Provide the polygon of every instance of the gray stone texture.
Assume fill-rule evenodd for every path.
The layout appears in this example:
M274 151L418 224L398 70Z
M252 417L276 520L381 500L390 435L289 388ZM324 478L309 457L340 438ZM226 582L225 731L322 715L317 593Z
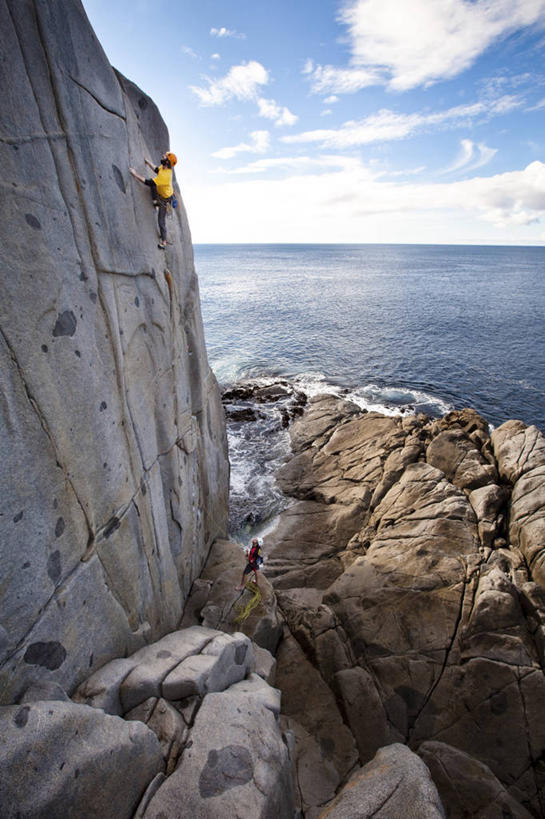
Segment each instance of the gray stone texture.
M152 100L110 67L78 0L4 0L0 5L0 25L3 59L0 64L0 158L3 170L0 206L0 367L4 400L0 410L0 459L3 481L0 523L0 570L4 583L0 606L0 686L2 702L10 703L32 682L48 679L69 690L114 657L121 657L177 627L193 581L199 574L212 542L226 527L228 475L224 418L217 385L207 363L189 227L182 201L168 224L170 242L165 254L157 248L157 225L148 190L129 177L129 164L144 172L143 157L158 158L169 146L181 155L184 146L170 146L167 130Z
M320 815L320 819L394 819L444 819L445 815L436 787L430 776L429 770L419 757L402 744L392 744L379 750L373 760L353 775L333 802Z
M69 816L91 819L131 819L148 784L164 767L160 744L153 732L141 723L128 722L87 706L72 703L48 701L0 707L0 815L5 819L65 819Z
M154 795L144 813L145 819L160 819L165 816L175 819L215 819L219 816L243 816L249 819L275 819L292 817L294 812L294 799L291 766L287 748L282 738L275 715L264 702L261 687L267 685L260 679L255 695L251 693L252 686L239 683L223 692L207 694L197 715L191 736L192 743L187 746L176 769Z
M437 787L444 805L448 805L448 819L468 819L474 817L481 819L531 819L532 815L510 795L486 765L460 750L441 742L429 741L422 744L418 749L418 753L429 769L433 780Z

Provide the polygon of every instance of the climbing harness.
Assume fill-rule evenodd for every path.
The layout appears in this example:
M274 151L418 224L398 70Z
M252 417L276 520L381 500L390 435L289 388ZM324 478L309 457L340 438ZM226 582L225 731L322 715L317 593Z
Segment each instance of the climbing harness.
M247 620L250 615L262 602L261 593L257 584L249 582L245 584L245 589L251 592L252 596L250 599L245 605L241 603L235 604L234 608L237 616L234 620L234 624L241 625Z

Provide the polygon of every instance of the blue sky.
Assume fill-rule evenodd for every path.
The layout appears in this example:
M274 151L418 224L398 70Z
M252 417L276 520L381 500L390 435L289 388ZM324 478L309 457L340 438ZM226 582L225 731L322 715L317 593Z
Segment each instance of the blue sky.
M545 244L545 0L221 0L82 0L88 16L112 64L149 94L158 105L170 131L171 149L180 157L177 174L195 242L393 242L515 244Z

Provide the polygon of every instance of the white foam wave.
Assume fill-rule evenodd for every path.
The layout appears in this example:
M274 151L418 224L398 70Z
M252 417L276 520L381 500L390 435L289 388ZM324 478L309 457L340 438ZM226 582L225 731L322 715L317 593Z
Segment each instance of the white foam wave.
M413 414L424 412L435 415L444 415L453 409L453 405L443 399L424 391L404 387L390 386L386 387L371 383L361 387L351 389L330 383L322 373L311 372L298 375L294 379L294 385L303 391L310 397L326 393L348 400L365 410L378 412L390 416Z

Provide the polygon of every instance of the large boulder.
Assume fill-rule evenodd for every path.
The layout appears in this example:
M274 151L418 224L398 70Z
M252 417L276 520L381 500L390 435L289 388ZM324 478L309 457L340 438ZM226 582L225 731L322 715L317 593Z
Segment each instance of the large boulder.
M535 426L528 427L520 421L508 421L493 432L492 441L500 475L512 485L509 533L512 544L520 548L535 580L545 587L545 437Z
M511 796L486 765L458 749L444 743L435 741L426 741L418 749L418 754L426 764L443 802L448 808L448 819L494 819L498 818L519 819L531 819L532 814Z
M182 201L170 225L167 255L157 248L157 226L148 191L128 175L129 164L143 170L143 156L158 157L170 145L167 129L151 99L111 68L78 0L9 0L1 6L0 120L3 191L0 207L0 364L3 400L0 412L0 459L4 490L0 532L0 570L4 583L0 607L0 697L8 703L33 681L48 679L70 690L91 671L177 627L193 580L198 576L212 541L226 530L228 469L224 416L218 388L207 362L189 227Z
M239 683L221 693L207 694L196 717L191 738L175 771L159 788L147 806L143 815L145 819L161 819L166 816L178 819L214 819L219 816L243 816L249 819L275 819L294 816L294 798L290 759L279 729L277 719L280 701L272 701L263 691L264 681L243 686Z
M379 750L371 762L354 773L336 798L320 815L320 819L372 819L398 819L403 816L412 819L444 819L445 813L435 785L426 766L418 756L402 744L392 744Z
M54 701L42 701L29 704L0 707L0 731L2 738L0 750L0 815L5 819L65 819L69 816L91 819L131 819L145 790L152 779L165 768L160 744L154 733L140 722L130 722L84 705Z

